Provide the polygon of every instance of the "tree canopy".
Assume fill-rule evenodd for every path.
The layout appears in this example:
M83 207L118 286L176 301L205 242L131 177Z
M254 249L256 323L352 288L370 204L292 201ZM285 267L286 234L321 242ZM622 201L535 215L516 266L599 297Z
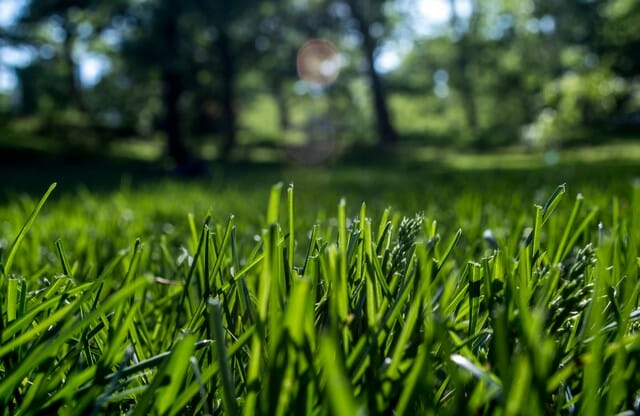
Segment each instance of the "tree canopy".
M0 112L7 121L32 119L38 133L60 137L79 132L102 145L116 139L165 137L166 151L178 164L190 163L203 145L214 146L216 158L230 158L238 147L265 143L282 148L306 146L365 145L415 141L437 145L470 146L477 149L517 144L543 148L593 139L593 132L638 133L640 126L640 8L634 0L582 0L570 3L547 0L235 0L231 2L215 0L120 0L107 2L90 0L27 0L17 15L0 30L0 51L28 50L28 62L12 63L0 58L0 66L13 71L17 82L0 92ZM314 38L322 41L327 50L300 48ZM320 78L305 77L300 68L320 74Z

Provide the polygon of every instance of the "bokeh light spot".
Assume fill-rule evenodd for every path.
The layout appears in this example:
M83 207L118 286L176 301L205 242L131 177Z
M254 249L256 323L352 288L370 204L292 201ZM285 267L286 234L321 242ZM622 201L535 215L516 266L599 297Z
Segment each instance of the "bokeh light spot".
M338 77L341 67L341 60L340 55L336 47L330 41L323 39L309 39L298 49L296 63L298 76L305 81L314 84L322 86L326 86L335 82Z

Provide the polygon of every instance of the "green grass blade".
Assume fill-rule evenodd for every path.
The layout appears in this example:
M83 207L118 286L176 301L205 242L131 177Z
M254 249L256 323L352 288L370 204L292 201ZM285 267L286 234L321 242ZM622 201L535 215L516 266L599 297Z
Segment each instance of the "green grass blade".
M341 354L339 349L334 340L325 335L320 338L320 359L325 379L324 384L327 391L327 396L332 414L338 416L352 416L358 414L358 406L354 399L353 393L340 358Z
M15 256L26 234L32 226L35 220L46 201L58 184L54 182L49 187L34 208L24 224L12 244L5 262L3 271L5 276L8 276L11 270Z
M227 415L239 415L239 411L235 393L235 385L229 364L229 357L227 352L225 336L223 325L222 308L219 299L209 299L207 305L209 317L209 324L210 330L214 337L216 354L220 369L221 381L223 393L222 396L224 409Z
M546 202L542 210L542 224L545 224L553 213L560 202L561 202L562 198L566 192L566 184L562 184L557 187L549 198Z
M288 204L288 254L288 265L289 273L293 276L294 257L295 259L295 222L294 189L293 184L291 184L287 190Z
M73 277L72 273L71 268L69 265L62 241L62 240L58 239L55 244L57 249L59 258L62 266L63 272L66 276Z
M9 278L7 288L6 304L5 308L7 315L7 323L11 323L13 321L17 318L18 308L18 279Z
M270 194L268 207L267 214L267 225L278 223L281 192L283 185L281 182L272 186Z
M166 414L180 389L183 384L185 375L190 365L190 358L194 349L195 335L186 335L175 345L170 354L165 360L158 372L154 377L152 382L141 397L133 412L133 416L146 415L153 409L155 414Z
M567 247L567 243L569 242L571 231L580 211L583 204L584 198L581 193L578 193L574 206L567 222L566 223L562 237L556 249L553 264L557 264L562 259Z

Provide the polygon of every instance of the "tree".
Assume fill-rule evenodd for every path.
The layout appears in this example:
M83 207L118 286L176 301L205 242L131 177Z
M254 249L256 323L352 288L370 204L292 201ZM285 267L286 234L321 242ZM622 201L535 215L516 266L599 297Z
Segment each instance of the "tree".
M142 16L139 21L141 25L137 35L130 43L129 49L133 52L130 56L135 62L141 49L147 49L143 63L139 58L135 64L147 66L149 70L160 68L163 93L164 120L163 127L167 135L169 152L173 159L180 164L189 162L190 156L184 143L183 131L186 127L180 125L186 114L180 112L179 103L186 92L190 95L203 95L196 92L198 81L194 75L198 73L206 73L216 80L215 84L208 87L216 88L221 110L222 141L219 147L221 159L227 159L236 143L237 124L236 103L236 80L240 70L237 65L238 51L244 48L235 46L245 39L235 39L232 27L240 19L250 3L256 6L260 1L238 0L231 3L214 2L199 0L188 0L179 2L171 0L159 0L148 6L152 11L149 20ZM192 111L198 112L198 108L191 108ZM208 34L203 41L203 34ZM204 68L203 63L209 66Z
M192 5L189 1L157 0L130 9L129 13L136 23L134 28L124 40L123 49L127 70L137 78L137 88L143 88L147 85L159 84L161 91L161 127L166 137L168 154L177 164L178 169L187 169L193 162L193 157L186 146L184 136L183 115L179 107L179 103L185 92L186 79L191 59L189 48L193 39L193 31L198 29L190 22L186 23L184 19Z
M78 75L79 70L75 55L78 38L82 36L85 43L89 41L88 37L95 36L108 26L113 16L124 10L126 0L117 0L109 2L104 2L96 0L40 0L28 2L25 12L21 15L16 25L14 38L17 43L24 43L36 46L59 43L60 54L65 67L66 87L70 104L77 110L86 114L88 110ZM61 34L60 39L47 38L42 36L42 28L47 25L53 27L53 31Z
M228 159L236 144L237 128L237 79L242 70L238 63L241 54L253 48L256 31L253 27L246 30L232 30L243 26L242 20L246 14L255 15L259 14L260 6L263 2L259 0L237 0L230 2L196 0L196 9L202 18L202 24L209 30L215 32L212 54L217 65L216 76L219 80L219 96L222 112L222 142L220 146L220 156L223 160Z
M161 61L164 115L163 126L167 135L169 153L179 166L189 163L190 155L184 143L181 130L181 118L178 106L179 100L184 91L180 71L181 60L180 41L181 36L178 26L178 18L181 14L183 3L170 0L161 0L155 10L155 18L158 32L163 43L164 50Z
M451 65L451 73L452 83L457 86L460 91L462 98L463 107L466 115L467 125L472 136L476 136L478 128L476 100L471 72L474 58L474 42L478 35L477 30L480 17L478 7L475 0L469 0L471 9L471 12L466 25L462 21L458 13L457 0L450 0L450 7L451 11L450 24L451 37L454 44L454 61Z
M372 95L372 101L380 144L386 146L391 146L398 142L398 136L392 122L383 80L376 67L376 58L382 39L371 35L375 28L382 28L387 31L388 20L384 12L386 0L346 0L351 12L351 16L362 38L362 50L366 63L366 74L368 78Z
M301 10L292 8L290 1L264 1L255 21L257 31L255 41L254 53L248 57L258 64L255 68L259 71L268 92L273 96L278 113L278 122L280 129L283 133L291 127L289 100L287 89L289 82L296 79L295 63L296 59L296 50L302 43L315 29L316 24L309 14L311 6Z

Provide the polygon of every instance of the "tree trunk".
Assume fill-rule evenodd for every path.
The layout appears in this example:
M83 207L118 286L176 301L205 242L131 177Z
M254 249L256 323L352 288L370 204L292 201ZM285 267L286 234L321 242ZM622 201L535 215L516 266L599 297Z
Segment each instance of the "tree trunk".
M284 132L289 129L291 125L289 112L289 108L285 92L283 90L283 86L281 80L273 80L274 84L274 94L278 111L278 117L280 129Z
M230 38L226 30L219 31L218 46L218 50L221 61L222 89L222 98L223 124L223 141L221 149L221 158L227 160L236 143L236 117L234 105L235 97L235 90L234 85L235 81L234 62L230 42Z
M376 117L378 131L381 144L386 145L393 145L398 142L397 134L393 126L391 121L385 92L383 87L381 78L374 67L374 57L373 50L371 49L367 51L367 56L370 82L374 98L374 106Z
M376 43L369 32L369 23L365 18L357 3L357 0L349 0L349 4L351 8L352 14L358 25L360 31L363 37L363 50L367 63L367 72L373 96L373 104L380 144L387 146L393 146L398 140L398 136L392 123L382 80L375 67L375 53Z
M472 60L472 51L469 42L474 33L477 16L477 5L472 3L473 8L467 33L464 33L458 41L454 66L457 74L453 74L452 78L459 88L463 103L462 103L466 118L467 124L472 135L475 136L477 132L477 115L475 99L475 94L473 90L473 85L468 74L471 58ZM452 32L455 32L458 25L459 18L456 11L456 0L450 0L451 14L451 18L450 23Z
M163 100L165 113L164 116L164 127L167 139L168 149L169 156L179 165L189 162L189 154L183 142L180 125L180 116L178 106L178 101L182 92L180 83L179 74L170 65L166 65L163 70Z
M176 19L176 15L171 13L173 8L169 6L161 12L165 13L164 20L164 37L165 53L162 71L164 115L164 129L167 137L168 151L169 155L179 166L184 165L189 163L190 155L183 141L180 125L180 115L178 106L178 102L182 92L182 88L178 66L179 54L178 47L179 37Z
M78 78L78 67L73 57L73 48L75 40L74 30L71 23L65 19L63 24L63 28L65 33L65 38L63 44L63 58L66 66L67 88L70 100L72 104L79 112L86 113L87 109L80 90L80 82Z
M465 112L468 126L472 134L475 135L478 127L475 94L472 82L468 73L469 69L469 49L467 45L468 40L465 35L465 39L460 41L466 44L460 46L462 51L458 58L458 66L460 73L460 78L459 87L460 87L463 99L463 105Z

